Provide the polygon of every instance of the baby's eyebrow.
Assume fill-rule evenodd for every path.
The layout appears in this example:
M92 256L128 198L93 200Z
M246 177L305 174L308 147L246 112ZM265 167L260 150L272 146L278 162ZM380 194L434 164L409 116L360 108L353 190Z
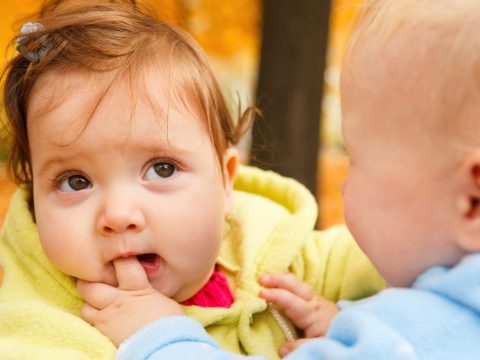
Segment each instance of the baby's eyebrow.
M149 153L174 152L179 155L186 154L192 151L188 149L174 144L170 142L160 143L156 142L151 144L139 144L133 147L134 150L138 152Z
M39 176L41 176L48 172L50 169L54 167L63 165L68 163L71 157L57 156L50 158L41 165L39 172ZM80 155L75 155L78 156L82 156Z

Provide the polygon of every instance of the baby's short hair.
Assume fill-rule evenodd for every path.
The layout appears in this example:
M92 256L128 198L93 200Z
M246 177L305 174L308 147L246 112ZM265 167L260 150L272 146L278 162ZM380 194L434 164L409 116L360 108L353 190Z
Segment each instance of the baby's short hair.
M354 28L353 35L350 40L350 47L364 39L373 36L380 42L388 42L397 32L401 32L418 29L428 35L436 36L441 35L448 37L447 41L464 40L477 43L476 37L471 37L470 31L480 27L477 20L480 16L480 2L472 0L365 0L360 9ZM432 43L443 44L442 37L431 39Z
M409 86L416 87L420 81L428 81L431 91L430 96L437 98L440 105L444 125L458 127L466 124L457 122L451 125L451 120L458 118L463 109L465 101L478 103L480 96L480 0L365 0L358 15L346 52L342 70L361 81L366 89L369 85L363 82L361 71L354 66L357 58L367 59L373 64L380 64L393 60L400 67L406 81L410 81ZM428 71L428 78L421 73ZM397 85L393 81L391 86Z

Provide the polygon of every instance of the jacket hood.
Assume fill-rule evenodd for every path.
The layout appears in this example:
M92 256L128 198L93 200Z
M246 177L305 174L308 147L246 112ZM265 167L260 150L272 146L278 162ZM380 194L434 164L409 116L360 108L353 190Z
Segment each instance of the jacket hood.
M260 274L270 272L286 272L314 227L317 217L317 205L313 196L305 187L295 180L284 177L271 171L266 171L256 168L242 166L234 185L235 190L233 212L227 217L225 234L218 262L226 269L240 274L237 278L241 278L256 289L258 288L257 279Z
M412 287L416 289L431 291L453 300L476 313L480 315L480 288L479 284L480 266L480 253L474 253L466 255L457 265L451 267L439 266L431 268L417 278Z

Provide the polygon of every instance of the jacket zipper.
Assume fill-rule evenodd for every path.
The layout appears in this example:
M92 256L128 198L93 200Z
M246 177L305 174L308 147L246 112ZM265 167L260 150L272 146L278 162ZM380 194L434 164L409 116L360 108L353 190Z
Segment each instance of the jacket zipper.
M288 342L289 342L293 341L297 339L297 336L295 331L292 327L291 325L285 318L277 308L270 304L269 303L267 309L276 321L283 332Z

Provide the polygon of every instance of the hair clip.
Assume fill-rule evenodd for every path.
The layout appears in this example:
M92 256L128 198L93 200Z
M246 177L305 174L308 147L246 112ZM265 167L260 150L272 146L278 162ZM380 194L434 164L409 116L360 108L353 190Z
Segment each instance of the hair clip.
M16 38L16 50L31 62L38 62L42 60L46 54L48 49L46 43L46 35L44 35L38 40L39 44L36 49L28 51L27 52L28 46L33 39L25 34L33 33L44 29L44 26L40 23L26 22L21 28L20 32L25 35L21 35Z

